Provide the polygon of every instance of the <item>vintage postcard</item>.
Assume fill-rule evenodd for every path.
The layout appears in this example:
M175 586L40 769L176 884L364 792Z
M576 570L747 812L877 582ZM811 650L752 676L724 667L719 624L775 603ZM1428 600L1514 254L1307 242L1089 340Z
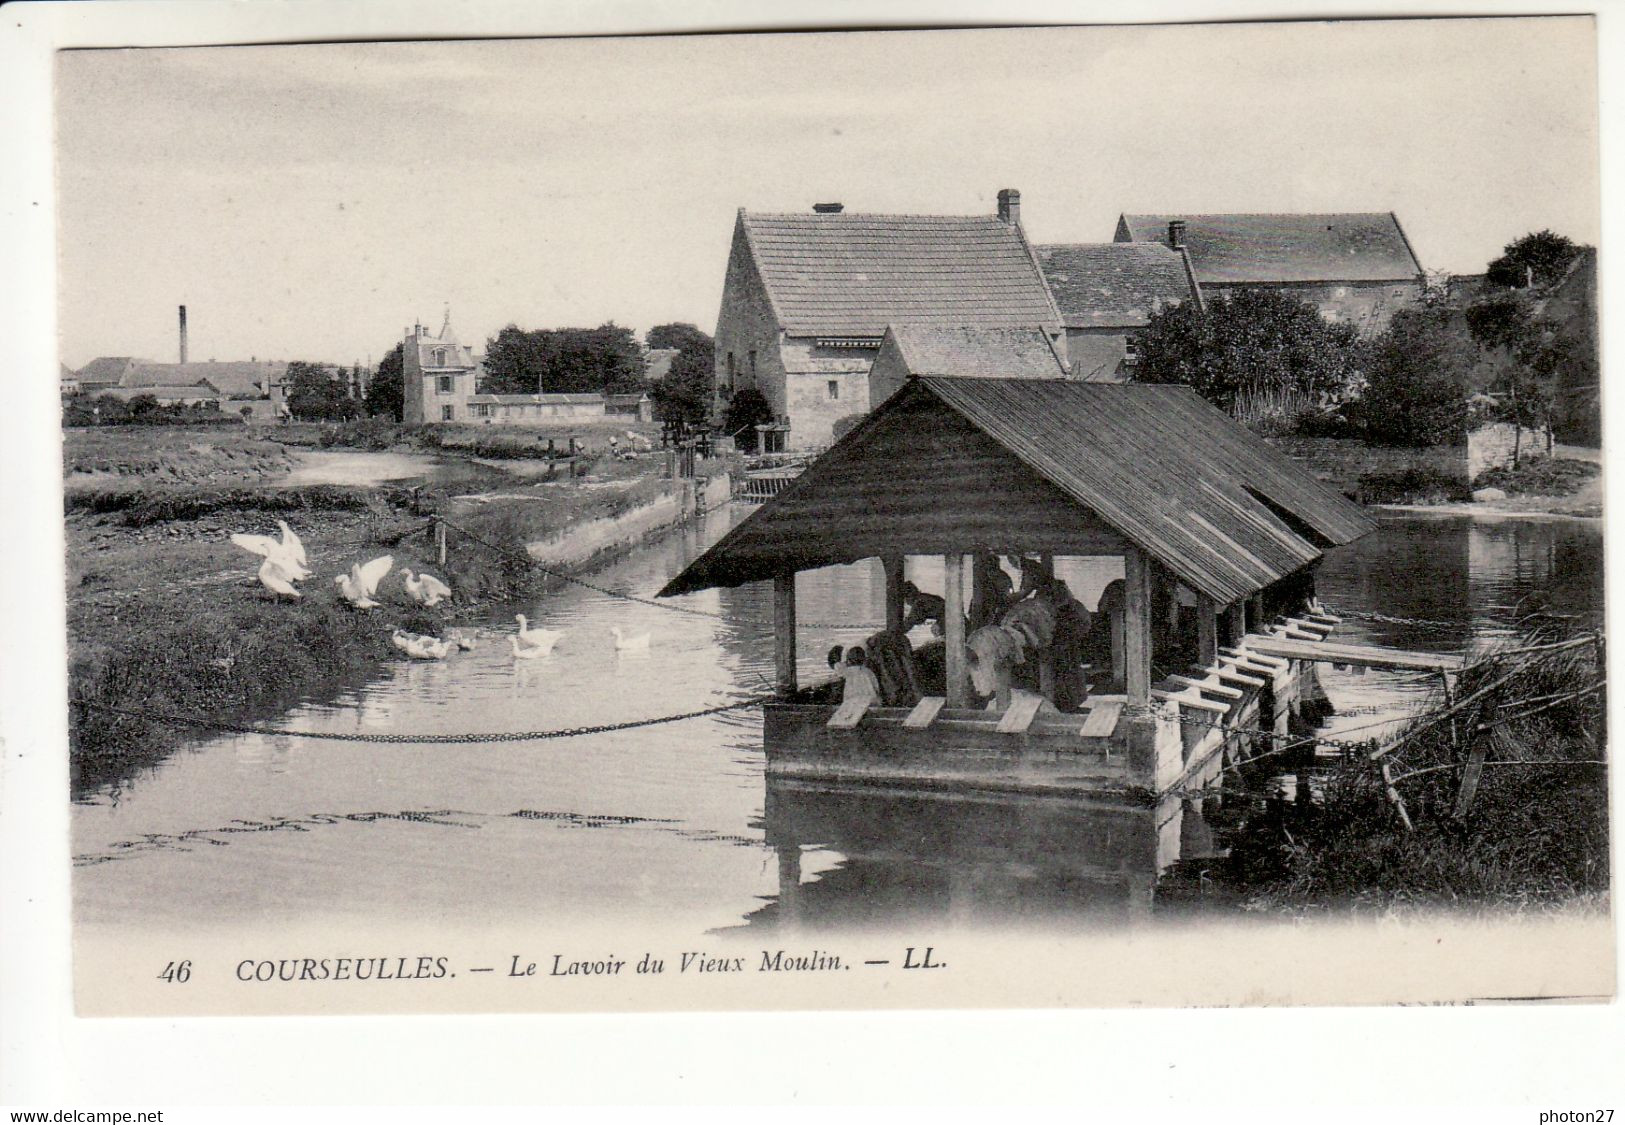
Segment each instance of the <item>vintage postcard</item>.
M59 315L74 995L83 1016L1459 1003L1614 996L1603 617L1597 44L1587 16L78 49L55 59Z

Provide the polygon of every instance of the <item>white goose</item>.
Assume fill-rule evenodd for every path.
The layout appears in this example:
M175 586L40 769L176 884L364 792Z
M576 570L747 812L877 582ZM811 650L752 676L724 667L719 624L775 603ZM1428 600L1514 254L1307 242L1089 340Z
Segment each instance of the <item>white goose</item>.
M399 572L404 578L404 585L409 595L416 601L426 607L432 607L451 596L451 590L443 581L423 571L414 579L412 570L402 567Z
M611 631L615 638L615 649L620 652L646 652L650 649L651 633L647 632L630 636L624 635L622 629L618 626L612 626Z
M420 634L410 633L397 626L392 632L391 637L392 642L401 652L411 655L414 648L420 646L422 642L433 639Z
M552 646L545 648L523 644L517 636L509 634L508 638L515 660L528 660L542 658L549 655Z
M517 638L520 643L527 647L539 649L538 655L548 655L565 633L561 630L534 629L529 627L527 617L522 614L517 614L518 629Z
M281 561L268 557L262 563L258 572L258 577L261 583L279 597L287 596L297 599L303 597L293 584L296 579L295 575L287 569Z
M455 643L449 640L442 640L431 637L418 637L418 643L408 650L408 655L418 659L426 659L439 660L445 659L456 647Z
M382 556L365 563L355 563L347 574L337 576L334 581L344 599L356 608L366 609L375 608L380 604L373 597L378 585L389 572L393 563L393 556Z
M478 633L466 632L461 629L451 629L446 634L446 639L454 643L458 649L465 651L473 651L477 646Z
M297 558L287 550L281 541L274 537L238 533L230 536L230 541L238 547L276 563L294 581L310 578L311 572L303 565L302 554Z
M276 521L281 532L281 537L279 544L285 554L302 568L308 567L308 560L301 540L292 530L286 521L280 519Z

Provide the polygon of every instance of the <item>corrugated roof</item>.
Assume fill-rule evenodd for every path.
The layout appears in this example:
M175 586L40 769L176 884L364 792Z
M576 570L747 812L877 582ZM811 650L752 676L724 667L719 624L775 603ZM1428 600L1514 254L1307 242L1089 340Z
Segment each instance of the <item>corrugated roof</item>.
M171 386L192 385L205 380L229 397L258 397L266 393L264 387L283 380L288 366L287 362L257 361L234 361L230 362L194 362L183 364L140 363L128 370L121 381L123 387Z
M895 325L888 328L888 335L895 343L907 369L912 375L939 375L1061 378L1067 373L1042 327L1007 328L989 328Z
M600 404L604 401L604 396L597 394L554 393L550 394L475 394L468 397L468 403L514 405L567 405Z
M1392 212L1386 213L1121 215L1115 240L1168 244L1168 222L1178 219L1186 222L1185 241L1199 283L1278 283L1382 281L1414 281L1423 271Z
M1067 328L1143 327L1152 314L1167 306L1197 299L1181 254L1155 242L1102 243L1035 246L1043 272Z
M740 212L740 221L783 328L792 335L881 336L888 324L931 324L988 327L1058 324L1059 317L1020 228L992 217L837 214L777 214Z
M1185 387L1093 384L1062 380L925 378L913 380L834 446L797 481L717 543L663 589L664 595L764 579L788 568L807 569L895 550L910 553L982 549L1029 550L1040 541L1059 553L1112 553L1101 545L1103 532L1137 544L1188 585L1227 606L1316 560L1325 546L1348 542L1374 527L1364 513Z

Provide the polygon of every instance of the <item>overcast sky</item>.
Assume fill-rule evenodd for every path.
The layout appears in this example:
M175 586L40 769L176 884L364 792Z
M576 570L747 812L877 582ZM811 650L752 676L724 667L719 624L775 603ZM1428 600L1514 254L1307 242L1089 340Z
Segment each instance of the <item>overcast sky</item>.
M1035 242L1110 241L1119 211L1396 211L1425 267L1478 273L1509 239L1546 226L1592 244L1598 239L1595 55L1589 19L1561 19L885 33L207 48L63 53L58 66L62 355L71 367L103 354L176 359L175 305L188 304L192 359L376 360L419 318L437 329L447 303L464 341L478 346L507 322L535 328L616 322L638 330L677 319L713 332L735 209L798 210L836 199L853 211L991 214L999 187L1022 190L1024 227Z

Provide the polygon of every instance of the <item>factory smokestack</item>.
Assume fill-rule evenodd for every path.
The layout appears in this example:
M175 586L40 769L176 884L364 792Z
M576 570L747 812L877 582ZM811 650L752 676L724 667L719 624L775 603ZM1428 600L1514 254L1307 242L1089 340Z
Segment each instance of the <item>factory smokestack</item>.
M188 361L187 322L186 305L180 305L178 309L179 341L179 362L184 364Z

